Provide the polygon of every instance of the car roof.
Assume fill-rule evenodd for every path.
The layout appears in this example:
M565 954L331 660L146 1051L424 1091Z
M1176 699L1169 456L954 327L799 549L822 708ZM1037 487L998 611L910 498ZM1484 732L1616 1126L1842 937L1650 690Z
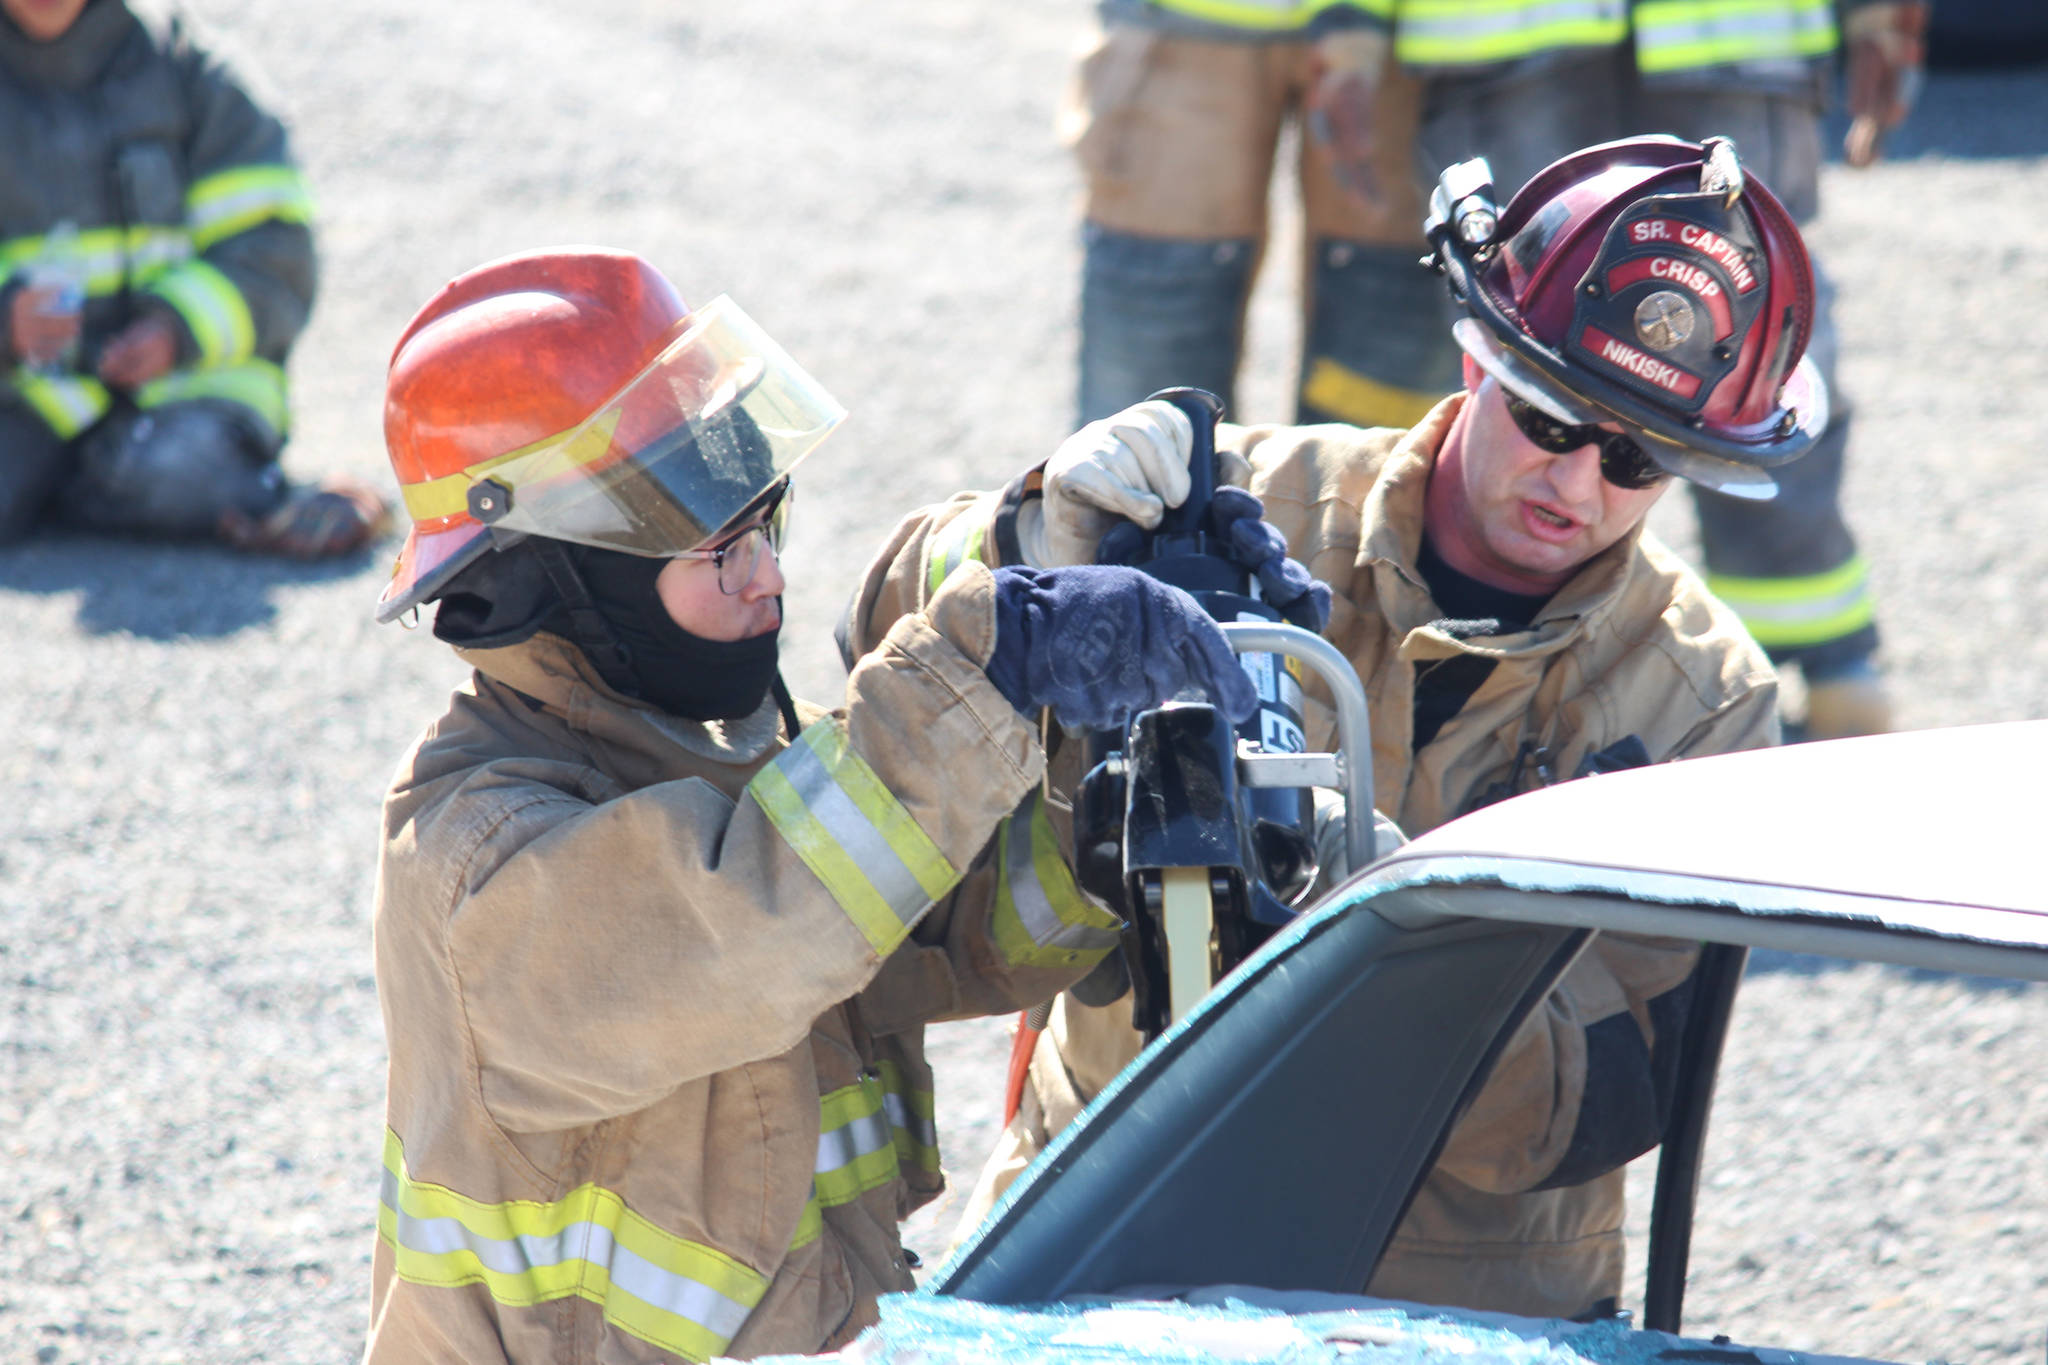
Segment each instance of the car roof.
M1466 816L1390 853L1298 917L1155 1042L1056 1138L926 1288L996 1303L1040 1302L1143 1285L1246 1284L1352 1294L1362 1291L1411 1195L1504 1039L1598 929L1679 936L1981 974L2048 980L2048 894L2036 866L2033 775L2048 770L2048 721L1896 734L1693 760L1559 784Z
M1663 934L1947 970L2048 980L2048 881L2032 853L2043 839L2035 774L2048 772L2048 720L1903 733L1698 759L1566 783L1470 814L1399 848L1324 904L1365 904L1386 915L1453 913Z

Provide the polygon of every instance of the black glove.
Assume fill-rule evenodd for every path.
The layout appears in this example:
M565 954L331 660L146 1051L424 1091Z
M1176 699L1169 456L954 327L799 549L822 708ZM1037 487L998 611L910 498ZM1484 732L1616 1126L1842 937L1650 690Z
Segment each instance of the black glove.
M1131 714L1172 698L1191 685L1203 689L1234 724L1249 717L1259 705L1256 692L1215 622L1187 594L1135 569L1100 565L1041 570L1005 568L996 571L997 639L985 672L1001 693L1023 714L1048 706L1063 724L1092 729L1120 728Z
M1313 578L1303 564L1287 556L1285 536L1263 518L1263 504L1246 489L1225 485L1214 492L1206 517L1210 533L1226 547L1232 560L1258 578L1263 599L1276 608L1287 622L1320 634L1328 624L1331 597L1329 585ZM1125 521L1112 528L1100 541L1097 554L1099 564L1132 563L1142 548L1147 532Z

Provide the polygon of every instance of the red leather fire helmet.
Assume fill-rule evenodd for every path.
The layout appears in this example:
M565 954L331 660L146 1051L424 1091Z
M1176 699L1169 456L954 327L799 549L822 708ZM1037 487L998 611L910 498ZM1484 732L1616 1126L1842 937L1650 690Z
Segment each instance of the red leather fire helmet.
M1698 144L1656 135L1576 151L1539 172L1499 211L1483 158L1449 167L1434 193L1427 227L1438 267L1468 314L1452 327L1459 343L1489 375L1562 422L1623 424L1666 471L1737 497L1770 498L1777 488L1768 471L1807 452L1827 425L1827 394L1817 369L1805 355L1815 308L1814 274L1799 231L1775 197L1741 166L1732 142L1714 137Z

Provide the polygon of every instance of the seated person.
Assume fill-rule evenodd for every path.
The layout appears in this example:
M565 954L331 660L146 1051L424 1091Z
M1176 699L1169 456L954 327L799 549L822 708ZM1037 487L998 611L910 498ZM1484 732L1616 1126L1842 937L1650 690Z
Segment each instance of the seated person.
M351 551L377 535L389 519L382 497L344 479L317 488L290 485L277 464L289 426L284 365L314 300L315 262L307 190L288 152L285 128L247 96L230 69L193 42L180 24L147 23L120 0L0 0L0 544L52 521L92 530L220 539L248 550L312 559Z

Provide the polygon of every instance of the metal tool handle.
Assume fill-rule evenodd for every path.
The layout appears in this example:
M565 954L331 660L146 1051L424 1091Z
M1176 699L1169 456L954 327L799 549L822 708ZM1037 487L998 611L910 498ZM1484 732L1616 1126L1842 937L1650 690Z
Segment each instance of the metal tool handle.
M1194 534L1200 532L1216 489L1216 460L1215 429L1224 409L1221 399L1207 390L1191 387L1174 387L1152 393L1149 400L1164 400L1179 408L1189 418L1193 436L1189 459L1190 491L1179 507L1165 509L1159 528L1161 534Z
M1361 680L1341 652L1320 636L1293 625L1259 622L1222 622L1220 627L1236 653L1275 653L1302 661L1322 678L1333 697L1338 729L1338 751L1333 754L1263 754L1239 756L1241 779L1248 786L1326 786L1343 792L1347 803L1346 822L1347 849L1353 874L1369 865L1376 855L1369 709Z

